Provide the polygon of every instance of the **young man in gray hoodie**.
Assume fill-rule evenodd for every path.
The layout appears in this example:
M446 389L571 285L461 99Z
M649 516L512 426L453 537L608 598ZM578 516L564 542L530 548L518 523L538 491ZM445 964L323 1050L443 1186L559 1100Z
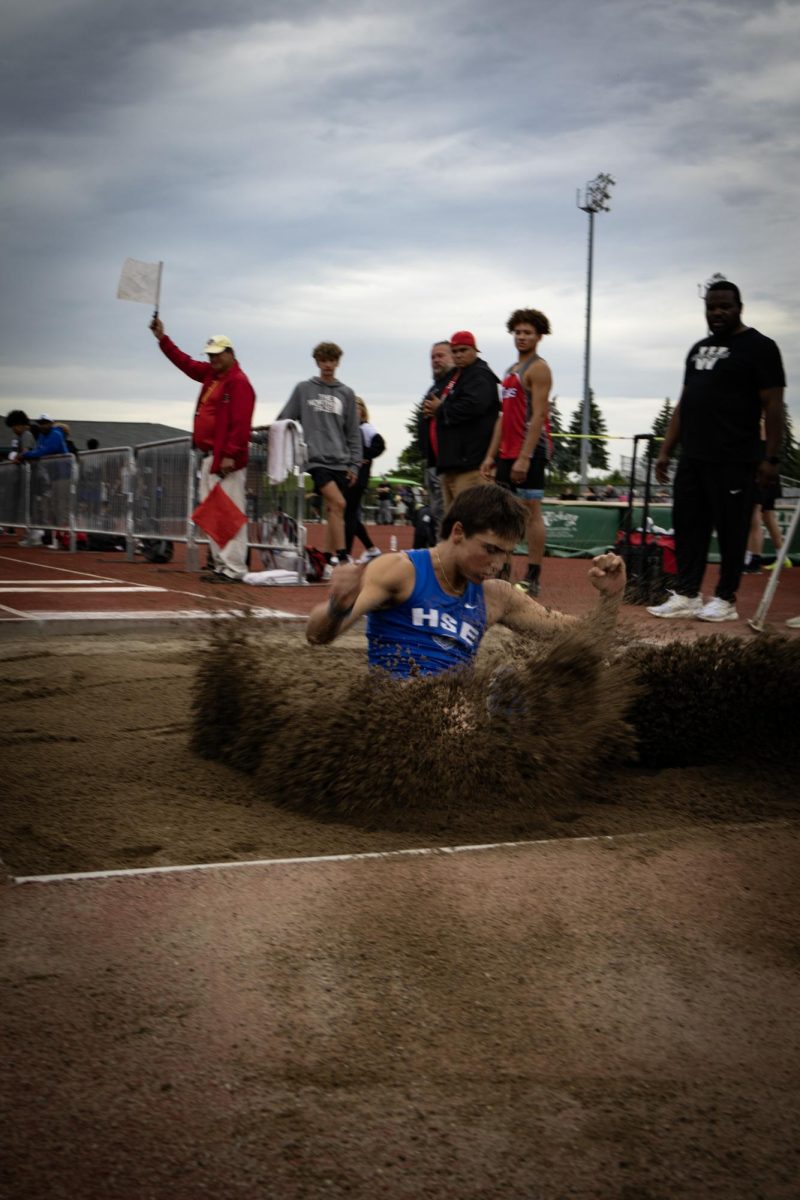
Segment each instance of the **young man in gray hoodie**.
M355 482L363 455L358 411L354 391L336 379L336 371L342 356L341 348L332 342L322 342L311 352L320 374L296 385L291 396L279 414L278 419L293 419L301 424L308 451L308 467L317 492L324 496L327 522L326 539L326 558L332 566L348 561L345 546L344 513L347 488Z

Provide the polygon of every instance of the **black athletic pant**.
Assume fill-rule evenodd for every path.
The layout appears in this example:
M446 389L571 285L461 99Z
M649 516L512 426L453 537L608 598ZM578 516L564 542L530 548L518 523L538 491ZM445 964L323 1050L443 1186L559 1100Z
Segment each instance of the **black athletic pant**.
M721 463L687 459L682 456L679 461L674 481L673 498L673 513L678 571L676 590L679 594L692 597L699 595L706 565L712 531L716 529L720 553L720 575L715 594L724 600L734 601L741 577L754 499L756 465L752 463Z
M344 519L345 529L345 549L350 555L354 541L357 537L367 550L373 547L373 543L362 521L360 507L363 496L369 482L369 472L364 476L362 471L354 485L347 489L345 497L346 503Z

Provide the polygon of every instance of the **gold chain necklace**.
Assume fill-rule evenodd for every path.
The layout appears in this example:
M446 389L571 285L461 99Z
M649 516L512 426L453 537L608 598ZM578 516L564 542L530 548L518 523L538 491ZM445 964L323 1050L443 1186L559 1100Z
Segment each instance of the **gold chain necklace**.
M434 550L439 568L447 587L454 595L462 595L465 589L463 587L459 590L452 585L444 568L438 548L438 546L434 546Z

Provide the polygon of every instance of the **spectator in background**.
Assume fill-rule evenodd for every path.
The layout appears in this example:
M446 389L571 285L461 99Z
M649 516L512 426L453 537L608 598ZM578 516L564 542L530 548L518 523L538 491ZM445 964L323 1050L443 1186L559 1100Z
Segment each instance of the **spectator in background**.
M322 522L322 495L315 489L308 493L308 505L309 515L307 519L311 522L318 523Z
M52 418L43 413L37 420L38 434L35 446L21 454L20 458L24 461L30 461L54 455L66 455L70 452L61 429L53 423Z
M447 375L442 385L423 401L423 416L436 418L432 429L436 444L436 465L445 508L449 508L456 496L466 488L487 482L480 469L485 459L500 408L498 387L500 382L479 354L474 335L468 331L458 331L451 336L450 347L456 369Z
M14 434L8 461L22 462L22 456L35 447L36 441L29 418L23 410L13 410L5 417L5 424ZM18 544L24 547L34 547L42 544L43 533L41 529L29 528ZM15 507L23 525L25 520L24 481L22 474L17 477L16 483L18 490Z
M379 524L385 525L394 523L393 504L393 491L385 476L377 487L377 495L379 506L377 522Z
M69 425L63 422L57 422L54 427L60 430L64 438L68 452L77 457L79 453L77 446L72 439Z
M498 419L482 470L484 477L508 488L525 503L528 562L525 577L514 586L532 596L539 595L541 567L546 545L546 528L542 512L546 466L552 453L549 414L549 398L553 378L548 364L538 353L539 342L551 329L548 318L539 310L519 309L512 313L507 322L507 330L513 336L517 360L507 371L502 384L502 413Z
M780 498L781 494L780 483L772 487L758 489L749 533L743 573L748 574L759 574L763 564L764 527L768 531L776 554L780 552L783 542L781 533L774 510L776 498ZM789 567L793 566L787 555L784 566ZM774 563L767 567L768 571Z
M669 460L679 441L682 447L673 485L673 513L678 569L676 588L664 604L647 609L653 616L670 619L693 618L711 622L737 620L736 595L742 572L756 485L763 488L776 486L783 429L785 375L777 343L742 322L742 301L737 285L720 279L709 286L705 298L705 316L711 335L693 345L687 356L681 397L674 411L655 466L658 483L667 484ZM700 593L713 529L717 531L720 555L720 571L714 597L704 604ZM763 411L767 441L761 443L758 430Z
M249 379L239 366L231 340L223 335L212 336L204 346L208 361L194 360L178 348L165 333L160 317L154 317L150 326L162 352L182 372L202 385L195 411L192 444L203 452L199 493L201 503L219 483L222 490L242 513L246 512L245 484L255 393ZM239 582L248 571L248 526L244 524L236 535L222 546L209 539L214 566L211 578L213 582L229 584Z
M425 479L429 517L437 531L444 513L442 494L436 466L436 455L437 445L436 438L435 415L425 415L424 410L425 401L438 396L439 391L455 368L455 364L449 341L438 341L431 348L430 357L433 382L423 398L423 410L419 424L419 441L426 462Z
M28 451L33 449L36 443L36 439L32 430L30 421L25 412L21 410L13 410L5 417L5 424L14 434L8 461L17 461Z
M400 490L401 496L406 506L406 515L409 521L412 525L416 523L417 502L414 490L410 485L402 485Z
M100 444L97 438L88 438L86 446L87 450L92 451L100 448Z
M407 507L402 493L398 490L393 499L393 512L395 521L401 524L406 523L407 515Z
M420 498L420 503L416 513L414 529L413 549L432 548L437 542L437 526L430 506L424 493Z
M385 449L384 439L370 422L368 409L363 399L356 397L356 402L359 415L363 454L356 481L347 491L345 514L345 545L347 556L351 556L353 541L357 538L362 542L365 552L358 561L365 562L380 555L381 551L373 543L362 520L361 503L369 483L372 463Z
M749 533L743 573L759 573L761 568L764 536L764 527L768 532L777 555L783 543L780 529L775 514L775 502L782 497L780 481L778 477L773 484L763 487L757 485L754 506ZM766 442L765 424L762 417L760 428L760 436L763 446ZM784 564L791 568L791 560L787 557Z
M68 456L70 452L60 428L56 427L49 415L43 414L37 420L37 440L34 448L20 455L20 461L29 461L34 465L31 486L32 505L39 511L41 520L46 532L42 537L42 543L58 548L52 539L51 527L59 525L65 518L65 514L58 511L58 503L52 487L65 467L62 463L47 463L42 460L60 456Z
M345 543L345 512L348 489L355 484L362 457L362 445L355 394L352 389L338 380L335 375L344 352L334 342L321 342L311 353L318 369L318 375L297 384L287 402L278 415L278 420L289 419L300 421L308 451L308 469L316 489L324 497L326 509L326 561L330 567L349 560Z

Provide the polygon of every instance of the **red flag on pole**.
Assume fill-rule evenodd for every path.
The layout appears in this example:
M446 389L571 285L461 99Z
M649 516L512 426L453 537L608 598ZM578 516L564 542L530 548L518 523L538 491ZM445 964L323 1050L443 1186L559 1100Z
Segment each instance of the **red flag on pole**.
M224 547L239 531L247 520L246 516L222 489L221 484L217 483L203 502L192 513L192 521L203 529L220 547Z

